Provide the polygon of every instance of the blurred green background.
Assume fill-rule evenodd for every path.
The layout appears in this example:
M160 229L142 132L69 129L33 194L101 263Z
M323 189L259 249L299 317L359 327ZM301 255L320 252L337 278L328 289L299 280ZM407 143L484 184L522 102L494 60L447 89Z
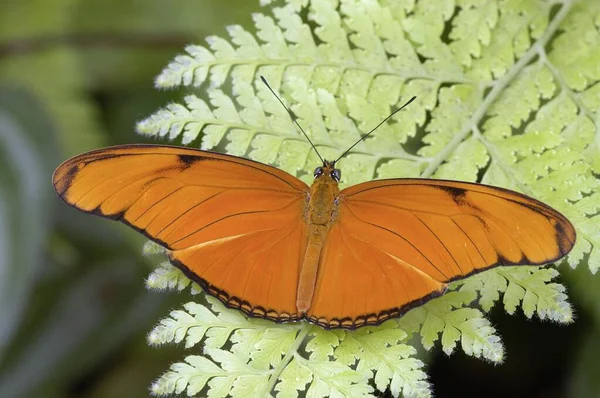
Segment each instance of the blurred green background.
M146 292L143 283L153 264L140 254L144 237L119 224L81 214L61 203L51 188L51 173L62 160L87 150L113 144L144 142L134 131L135 122L182 96L181 92L161 92L153 89L153 78L188 43L201 43L207 35L225 36L225 26L237 23L251 30L251 13L261 11L257 0L2 0L0 10L0 397L147 397L150 383L185 353L182 347L149 348L144 335L171 309L190 299L185 295ZM526 319L522 314L507 317L499 307L490 316L505 341L508 356L504 365L496 366L457 353L449 358L436 349L428 359L431 378L436 396L600 397L600 280L583 267L577 271L563 270L562 282L567 285L578 316L574 325L562 326Z

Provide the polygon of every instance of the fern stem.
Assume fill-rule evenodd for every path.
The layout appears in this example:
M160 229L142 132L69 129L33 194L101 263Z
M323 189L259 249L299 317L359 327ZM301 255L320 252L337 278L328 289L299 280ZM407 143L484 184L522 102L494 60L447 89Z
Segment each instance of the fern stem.
M250 135L249 142L257 135L266 135L281 138L282 142L289 141L293 141L303 143L307 143L306 139L302 136L281 131L274 132L266 130L240 123L225 123L217 119L210 119L178 118L176 121L184 126L191 123L202 124L202 131L206 125L219 125L223 126L228 130L236 129L248 131ZM424 162L428 159L418 156L409 154L404 151L395 150L386 152L379 151L376 153L365 151L353 151L352 154L359 154L373 157L378 161L389 158L400 159L416 162ZM335 150L339 150L340 146L334 143L321 141L312 136L313 141L318 148L325 148ZM157 131L161 128L157 127L153 129ZM168 125L175 124L173 122ZM141 133L146 135L149 133Z
M561 91L565 92L575 103L591 121L595 122L595 118L592 111L589 109L581 99L579 94L570 89L568 85L560 73L554 65L548 58L546 52L543 48L538 48L538 55L541 61L548 69L552 74L555 79L559 84ZM596 132L600 128L596 124Z
M407 81L417 79L429 80L441 83L466 84L483 84L472 79L465 78L464 76L446 75L441 75L437 76L426 73L417 73L403 74L397 71L389 69L373 68L364 67L358 64L351 63L286 62L287 59L262 58L226 59L220 58L214 61L206 61L198 62L199 67L205 67L210 70L212 67L226 65L230 69L236 66L248 66L253 64L253 74L257 73L258 68L267 66L280 66L285 70L296 67L303 67L308 69L308 75L312 76L313 72L318 68L331 68L340 70L339 76L343 76L348 71L359 71L369 73L372 77L379 76L392 76ZM205 81L194 81L187 84L189 86L202 84Z
M282 360L278 365L272 372L265 390L269 396L273 396L271 393L279 377L288 364L293 358L296 353L297 353L298 349L305 339L312 327L312 325L306 322L298 334L294 343L290 348Z
M468 121L463 126L459 133L455 135L452 139L430 162L428 166L420 176L424 178L430 177L444 161L473 130L477 127L492 105L523 68L529 64L538 54L538 48L544 48L550 39L554 36L560 25L571 9L573 5L573 1L567 1L556 15L546 30L540 37L508 72L493 85L490 91L481 104Z
M575 102L577 106L583 113L595 126L595 138L594 143L600 151L600 111L595 116L593 111L589 109L581 99L580 95L571 89L558 70L548 58L545 49L539 47L538 54L542 62L548 69L559 84L562 91L567 94L570 99Z
M480 141L485 147L491 158L500 169L508 176L521 191L529 196L536 197L531 190L529 186L521 182L519 178L515 174L512 170L502 159L495 147L495 146L485 139L477 126L473 126L473 133L476 139Z

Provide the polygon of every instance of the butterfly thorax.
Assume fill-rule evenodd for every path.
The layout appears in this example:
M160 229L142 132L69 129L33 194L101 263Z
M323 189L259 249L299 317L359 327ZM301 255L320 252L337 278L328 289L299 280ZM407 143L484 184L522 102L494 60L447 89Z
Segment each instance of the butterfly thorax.
M337 213L337 201L339 194L338 182L332 178L329 174L324 173L315 178L310 190L310 197L308 207L308 223L318 225L329 226L335 221L335 217Z

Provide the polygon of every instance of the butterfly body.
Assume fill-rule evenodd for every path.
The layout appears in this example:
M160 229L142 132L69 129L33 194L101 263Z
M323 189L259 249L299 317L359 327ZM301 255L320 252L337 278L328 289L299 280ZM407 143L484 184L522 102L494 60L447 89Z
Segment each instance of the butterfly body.
M85 212L123 222L165 247L171 262L209 293L229 307L238 309L251 316L282 322L305 319L326 328L354 328L381 323L444 293L450 282L496 266L519 265L541 265L557 261L572 249L576 236L574 228L564 216L544 203L519 193L496 187L464 182L420 179L396 179L371 181L341 189L337 187L341 176L334 162L326 162L315 170L315 179L310 187L299 179L274 167L238 157L185 148L154 145L126 145L92 151L67 160L54 173L53 182L56 192L67 204Z
M322 248L326 241L330 228L336 220L339 196L338 180L334 179L335 164L327 162L315 171L315 180L311 186L307 212L308 233L307 246L300 272L296 305L299 313L303 314L307 312L310 307L314 291Z

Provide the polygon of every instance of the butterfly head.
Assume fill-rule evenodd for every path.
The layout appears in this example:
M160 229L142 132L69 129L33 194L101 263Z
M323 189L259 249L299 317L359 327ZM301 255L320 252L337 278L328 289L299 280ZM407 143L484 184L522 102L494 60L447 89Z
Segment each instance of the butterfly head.
M320 178L332 178L335 182L339 182L341 178L341 171L335 168L335 161L330 161L324 160L323 165L315 169L314 174L315 179Z

